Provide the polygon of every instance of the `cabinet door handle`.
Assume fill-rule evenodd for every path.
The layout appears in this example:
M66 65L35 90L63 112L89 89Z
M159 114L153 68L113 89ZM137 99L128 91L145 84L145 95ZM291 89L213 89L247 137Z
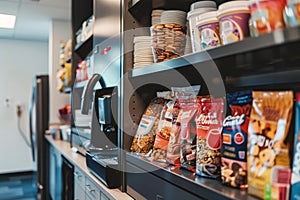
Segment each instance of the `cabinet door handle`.
M76 173L75 171L74 176L80 179L82 176L82 175L77 172Z
M89 193L91 193L95 192L95 189L91 188L91 186L90 185L86 185L86 187Z

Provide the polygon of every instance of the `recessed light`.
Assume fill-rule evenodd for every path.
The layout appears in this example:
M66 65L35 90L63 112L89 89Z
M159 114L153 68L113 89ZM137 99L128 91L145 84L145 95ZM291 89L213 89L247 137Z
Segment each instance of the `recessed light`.
M0 28L4 28L13 29L15 25L16 17L15 15L1 14L0 15Z

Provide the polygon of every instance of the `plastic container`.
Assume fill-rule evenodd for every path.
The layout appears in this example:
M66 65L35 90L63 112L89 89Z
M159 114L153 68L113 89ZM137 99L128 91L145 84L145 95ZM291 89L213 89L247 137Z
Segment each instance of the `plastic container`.
M197 26L198 32L199 37L200 41L201 50L205 50L213 48L221 45L221 42L219 34L219 22L217 16L217 11L212 11L203 14L199 16L199 21L196 26Z
M249 22L250 14L249 5L249 1L232 1L221 4L219 7L218 14L219 23L220 27L220 34L221 40L223 45L235 42L242 40L250 35L249 28Z
M186 42L186 27L178 24L159 24L155 25L150 28L151 34L152 39L151 44L153 54L154 62L160 62L168 60L179 57L184 55L185 48Z
M283 18L283 14L285 3L285 1L281 0L251 0L250 3L251 18L252 36L257 36L274 31L275 30L281 29L285 27L284 19Z
M200 1L193 3L192 5L191 3L190 10L191 11L201 8L216 8L216 2L212 1Z
M292 27L300 25L300 0L289 0L284 10L284 21L286 26L288 27Z
M196 26L197 23L199 19L198 19L200 15L206 12L213 11L217 10L216 5L216 3L212 1L199 1L201 2L197 2L191 5L191 10L187 15L187 20L189 21L189 25L190 35L192 47L192 51L195 52L201 51L200 41L198 35L198 30Z

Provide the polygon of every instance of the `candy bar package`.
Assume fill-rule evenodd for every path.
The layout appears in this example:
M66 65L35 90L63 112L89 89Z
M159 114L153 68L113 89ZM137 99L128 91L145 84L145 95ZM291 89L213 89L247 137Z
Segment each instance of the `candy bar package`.
M173 110L175 102L172 100L167 100L162 110L158 126L156 133L155 141L153 149L151 156L154 161L159 160L165 162L167 151L167 149L170 137L170 134L172 127L173 113L177 111L174 108Z
M222 155L221 160L222 164L221 169L221 175L222 183L226 185L243 189L247 187L247 153L248 131L248 127L251 109L252 103L252 93L251 89L246 91L236 92L232 94L227 94L227 101L229 108L229 115L225 118L223 122L222 141L222 146L221 151Z
M180 104L180 108L182 109L182 112L180 116L181 131L180 132L181 141L180 150L180 165L181 167L194 172L196 171L196 138L197 132L195 120L196 113L198 109L198 106L196 102L196 99L192 100L189 101L191 102L185 102Z
M299 200L300 198L300 93L297 93L296 96L296 108L295 121L295 125L294 150L293 163L292 168L291 187L291 200Z
M196 115L197 137L197 146L196 169L196 173L201 176L212 178L216 178L220 177L221 171L221 138L223 118L224 100L221 98L210 98L204 97L200 99L199 104L198 111Z
M150 103L146 110L145 111L141 119L135 136L134 137L130 150L138 153L145 154L149 152L153 146L155 140L155 136L159 121L161 112L163 108L164 104L166 100L163 98L154 98Z
M292 114L293 102L293 91L270 91L266 92L260 91L253 91L253 99L249 125L248 128L248 157L247 162L248 184L248 193L262 199L276 199L285 200L289 199L289 190L291 173L290 164L290 160L288 136Z
M176 166L180 165L181 149L181 117L184 113L182 107L181 109L182 104L187 103L185 102L190 102L190 100L194 101L195 100L200 89L200 85L195 85L197 86L185 87L173 87L172 90L176 100L173 109L173 115L172 128L170 133L170 137L167 150L167 156L166 160L169 164L176 165Z

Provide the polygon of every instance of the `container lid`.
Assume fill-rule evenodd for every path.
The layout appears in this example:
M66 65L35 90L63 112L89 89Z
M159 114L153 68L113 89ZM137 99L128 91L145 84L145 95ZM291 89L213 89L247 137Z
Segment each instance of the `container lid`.
M227 12L236 11L240 10L243 11L247 10L250 11L249 6L250 5L249 1L229 1L231 2L227 2L220 5L218 11L218 17L223 14Z
M212 7L207 7L205 8L199 8L195 10L193 10L189 12L188 11L187 18L189 21L191 17L197 16L202 14L206 12L218 10L216 8Z
M212 1L200 1L196 2L192 4L191 3L190 10L191 11L201 8L205 7L209 7L216 8L216 2Z
M217 15L217 11L211 11L200 15L197 22L196 26L198 26L207 22L212 21L218 21Z
M219 7L219 11L221 11L229 9L244 7L249 9L249 5L250 5L249 1L228 1L230 2L226 2L220 5Z

